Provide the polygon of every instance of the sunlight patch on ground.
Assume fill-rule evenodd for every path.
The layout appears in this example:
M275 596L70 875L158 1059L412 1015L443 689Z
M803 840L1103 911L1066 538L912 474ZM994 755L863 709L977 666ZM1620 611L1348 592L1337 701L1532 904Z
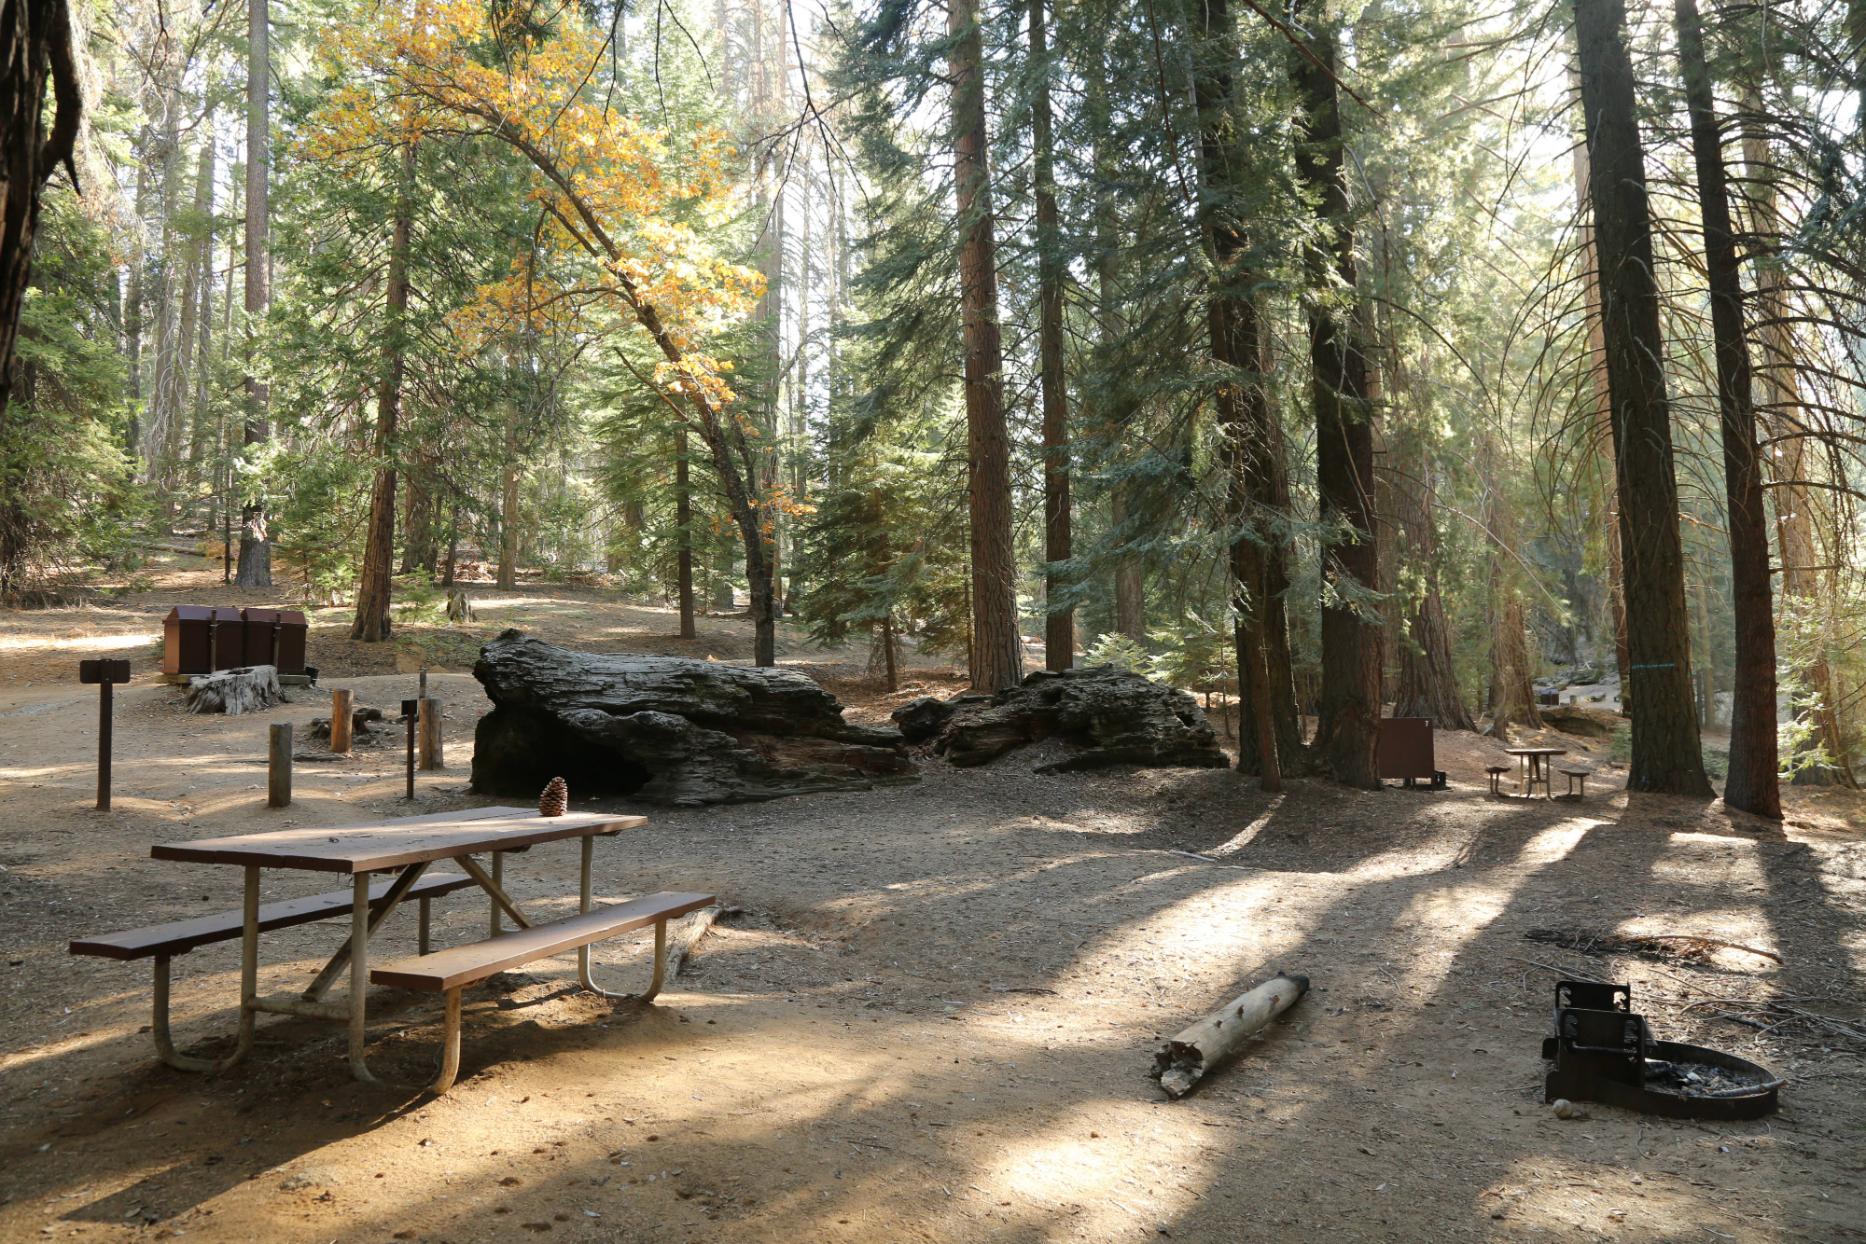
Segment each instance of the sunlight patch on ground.
M1651 869L1653 879L1675 885L1728 887L1732 885L1762 886L1766 879L1750 842L1726 837L1689 833L1674 833L1669 836L1670 849L1656 856Z
M1223 858L1243 850L1270 822L1282 806L1287 796L1283 794L1277 794L1263 811L1239 832L1226 842L1205 853L1216 858Z
M1040 1210L1044 1239L1123 1238L1181 1216L1195 1205L1210 1180L1209 1162L1194 1162L1192 1152L1173 1153L1170 1139L1157 1158L1170 1168L1170 1177L1154 1178L1151 1172L1133 1167L1131 1150L1097 1135L1111 1126L1106 1107L1079 1110L1070 1118L1026 1140L1006 1146L979 1178L979 1188L994 1199ZM1126 1196L1144 1202L1144 1210L1127 1203Z
M30 635L0 635L0 651L50 650L55 651L86 651L111 650L134 645L153 645L161 642L164 636L159 632L125 632L116 633L53 637Z

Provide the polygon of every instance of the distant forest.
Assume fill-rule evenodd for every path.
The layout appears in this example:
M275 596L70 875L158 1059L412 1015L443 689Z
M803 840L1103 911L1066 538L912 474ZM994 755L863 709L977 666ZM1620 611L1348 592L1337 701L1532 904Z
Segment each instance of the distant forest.
M1537 680L1603 686L1631 716L1631 787L1704 794L1717 774L1731 806L1777 816L1779 779L1852 783L1866 721L1860 490L1866 479L1866 1L1705 4L1091 0L743 0L542 4L527 0L34 0L27 90L10 94L9 185L45 187L9 200L0 293L0 594L19 605L133 566L152 536L196 542L242 585L295 584L308 602L354 610L354 638L386 640L402 614L463 580L589 579L672 604L687 635L696 609L747 609L759 664L775 661L780 618L822 641L865 641L890 683L903 647L949 655L989 692L1042 665L1115 662L1234 702L1242 767L1273 787L1286 772L1373 785L1375 721L1387 713L1500 733L1537 722Z

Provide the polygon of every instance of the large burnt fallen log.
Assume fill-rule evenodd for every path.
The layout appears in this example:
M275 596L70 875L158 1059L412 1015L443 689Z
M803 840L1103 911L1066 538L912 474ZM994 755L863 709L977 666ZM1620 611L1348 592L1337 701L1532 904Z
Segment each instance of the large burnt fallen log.
M477 726L471 784L478 792L531 797L552 776L563 776L576 794L617 794L657 803L688 805L761 800L809 792L859 789L916 778L898 730L847 723L836 699L801 673L661 656L581 653L509 630L484 646L474 672L495 707Z
M1195 699L1183 691L1108 665L1030 674L1020 686L991 695L967 693L946 701L925 696L900 707L891 715L909 742L930 742L933 751L959 766L983 764L1027 744L1054 737L1069 746L1067 757L1038 766L1036 772L1060 772L1120 764L1154 767L1225 767L1230 762Z

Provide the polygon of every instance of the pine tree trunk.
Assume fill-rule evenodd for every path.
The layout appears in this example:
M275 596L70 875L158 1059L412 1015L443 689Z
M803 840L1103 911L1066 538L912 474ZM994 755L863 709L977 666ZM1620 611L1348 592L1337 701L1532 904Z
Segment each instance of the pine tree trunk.
M1241 53L1226 0L1208 0L1198 8L1195 98L1199 116L1200 217L1203 241L1213 266L1207 314L1212 359L1227 373L1214 395L1226 469L1225 518L1231 537L1228 557L1242 720L1249 718L1251 751L1243 751L1241 723L1239 767L1258 774L1262 790L1281 791L1283 766L1272 711L1271 677L1266 642L1267 573L1264 550L1273 539L1264 522L1274 485L1269 426L1271 417L1259 367L1262 332L1251 288L1256 275L1249 269L1248 243L1236 213L1251 170L1235 121L1240 109L1235 80Z
M1437 532L1432 510L1433 474L1427 449L1416 434L1396 438L1406 451L1391 488L1397 532L1403 540L1405 562L1423 575L1423 585L1411 611L1409 633L1398 638L1399 673L1393 712L1394 717L1428 718L1441 730L1476 730L1476 726L1460 694L1452 652L1452 636L1440 592Z
M409 275L416 154L415 143L404 143L401 155L401 181L397 193L386 282L382 369L372 450L376 465L364 554L351 637L361 642L381 642L391 635L392 571L395 543L398 430L405 370L405 322L409 293Z
M988 159L981 34L978 25L977 0L950 0L948 67L951 80L964 356L964 386L968 433L972 636L969 679L974 690L995 691L1019 684L1023 674L1017 614L1008 433L1003 402L1003 364L998 311L996 259Z
M1709 797L1694 707L1676 484L1647 194L1632 68L1622 34L1624 15L1621 0L1575 0L1575 26L1591 177L1590 190L1599 268L1621 513L1631 681L1632 753L1628 789Z
M192 393L190 397L190 433L189 456L191 482L197 489L203 478L203 468L210 436L214 431L211 404L211 381L215 270L214 183L216 162L214 112L211 104L202 122L203 131L196 208L203 232L196 248L196 262L198 269L198 325L195 335Z
M1735 639L1729 764L1724 793L1726 806L1780 820L1776 707L1775 648L1768 527L1756 441L1756 424L1734 228L1731 219L1721 134L1704 54L1701 24L1695 0L1676 0L1675 14L1696 169L1711 309L1726 483Z
M1619 497L1612 428L1612 403L1607 370L1605 337L1601 314L1599 268L1591 221L1588 156L1585 141L1575 143L1573 158L1579 215L1579 248L1581 253L1588 360L1588 396L1592 404L1590 435L1605 473L1606 527L1604 535L1608 573L1609 610L1614 640L1616 668L1623 691L1629 684L1630 671L1624 586L1624 570L1619 521Z
M1491 723L1484 733L1507 742L1514 727L1539 728L1543 725L1534 697L1532 665L1528 643L1526 612L1509 566L1517 548L1515 517L1509 498L1502 492L1501 482L1513 473L1513 465L1500 459L1494 438L1486 432L1482 442L1480 477L1488 482L1483 526L1495 544L1489 560L1488 591L1492 680L1488 700Z
M1761 416L1773 449L1772 483L1782 601L1796 600L1819 618L1823 636L1814 659L1797 671L1798 679L1819 701L1811 711L1815 740L1827 756L1827 764L1797 764L1794 783L1858 785L1850 768L1841 732L1830 665L1823 655L1831 643L1835 619L1823 596L1817 565L1821 564L1814 532L1824 502L1807 483L1810 461L1803 438L1805 417L1799 383L1800 353L1794 334L1795 313L1784 286L1783 270L1773 257L1787 244L1777 206L1777 167L1766 135L1746 125L1742 144L1748 181L1744 196L1752 212L1751 227L1762 262L1755 265L1757 315L1751 325L1756 334L1760 360L1756 369L1764 400ZM1744 91L1743 112L1757 116L1763 111L1761 92L1751 83ZM1866 13L1866 3L1853 11Z
M261 380L255 367L256 337L269 307L269 23L268 0L248 0L247 116L245 242L245 309L249 322L246 344L246 414L243 439L246 446L260 446L269 442L268 385ZM250 485L242 513L237 584L246 588L272 585L271 546L264 497Z
M516 585L516 565L518 550L519 466L517 426L518 413L515 408L509 415L505 434L500 519L500 550L495 582L500 589L513 589Z
M1044 479L1046 625L1045 630L1046 669L1061 672L1074 666L1074 605L1058 603L1069 588L1055 566L1072 557L1070 449L1067 394L1064 367L1063 258L1054 174L1053 129L1045 8L1047 0L1029 0L1030 57L1037 77L1032 106L1032 130L1040 301L1039 343Z
M677 592L679 627L678 633L681 638L696 638L693 563L692 521L687 432L683 426L677 433L675 494L677 538Z
M1298 178L1314 199L1320 236L1310 243L1306 258L1307 306L1317 446L1317 478L1323 524L1338 533L1323 537L1322 688L1314 752L1318 762L1340 783L1372 789L1379 785L1375 757L1380 706L1379 626L1363 619L1361 598L1378 589L1378 555L1373 522L1373 438L1366 389L1366 360L1353 307L1339 304L1355 290L1352 229L1344 171L1344 146L1333 73L1335 55L1332 35L1320 30L1309 39L1308 54L1291 56L1292 75L1305 112L1299 124Z

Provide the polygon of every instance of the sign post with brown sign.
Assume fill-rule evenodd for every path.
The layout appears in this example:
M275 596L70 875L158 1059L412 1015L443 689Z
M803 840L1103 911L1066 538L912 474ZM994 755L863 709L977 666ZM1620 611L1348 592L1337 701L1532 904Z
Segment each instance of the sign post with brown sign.
M80 661L80 684L97 684L100 689L99 709L97 791L96 806L98 810L109 810L111 803L111 766L113 711L113 684L130 680L130 664L129 660L88 659Z

